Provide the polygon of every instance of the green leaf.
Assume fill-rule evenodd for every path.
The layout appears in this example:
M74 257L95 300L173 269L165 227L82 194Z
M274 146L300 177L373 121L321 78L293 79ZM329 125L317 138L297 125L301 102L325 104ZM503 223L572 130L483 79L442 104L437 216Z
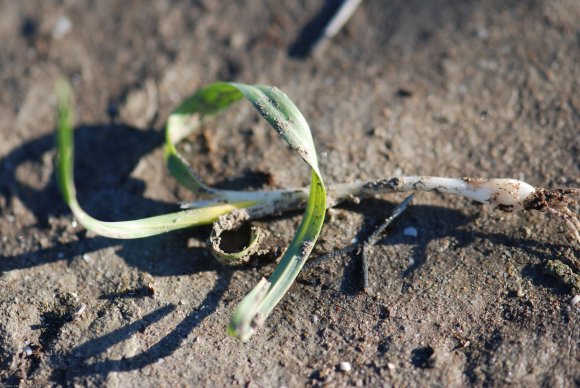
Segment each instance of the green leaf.
M221 192L206 185L193 171L190 165L178 152L175 146L181 140L195 131L206 118L215 115L244 97L241 92L225 83L214 83L199 90L193 95L187 98L169 117L166 124L164 157L171 174L184 186L196 193L206 193L215 195Z
M121 222L105 222L94 219L82 210L77 200L73 177L72 97L67 83L59 85L57 91L59 99L57 144L58 148L57 170L59 184L65 200L81 224L101 235L118 238L135 238L149 236L177 229L214 222L219 216L231 213L234 209L247 208L248 214L260 214L262 202L268 198L268 191L259 193L218 190L209 187L198 178L184 158L179 154L175 145L198 127L203 120L213 116L244 97L250 101L267 121L281 136L310 166L312 170L308 200L302 221L293 239L270 278L259 283L240 304L232 316L228 332L246 341L271 312L295 280L311 252L323 225L326 208L326 191L320 174L315 147L308 124L294 103L279 89L262 85L248 85L236 83L214 83L199 90L172 113L167 122L164 155L170 171L179 182L195 192L208 194L214 199L211 206L138 220Z
M295 280L311 252L318 237L323 224L326 210L326 192L318 165L316 152L309 126L299 110L291 100L277 88L260 85L254 86L239 84L231 84L244 93L245 97L251 101L258 111L282 137L312 168L310 192L303 219L293 239L275 270L268 280L271 284L264 298L255 302L255 306L249 309L238 308L231 319L229 331L234 333L244 341L248 340L254 332L256 327L261 324L279 302Z
M268 280L271 285L267 294L253 308L246 310L240 307L236 310L230 322L229 333L235 333L242 341L246 341L254 334L255 328L261 324L283 297L295 280L310 254L319 235L324 219L326 208L326 193L322 181L313 169L311 190L304 217L298 230L275 270Z
M81 207L77 200L73 168L74 161L73 118L73 112L72 97L69 85L62 81L57 84L58 109L57 122L57 175L58 183L64 199L81 225L97 234L112 238L129 239L147 237L179 229L200 225L210 224L217 220L220 216L231 213L234 209L245 208L255 205L257 201L242 201L233 203L219 204L203 208L188 210L136 220L116 222L108 222L97 220L86 213Z
M323 225L326 208L326 193L319 169L316 151L309 126L296 105L282 92L278 88L262 85L249 85L237 83L215 83L202 88L189 98L170 116L166 128L165 158L173 175L182 183L194 191L220 195L218 191L208 187L200 180L177 150L175 144L197 128L200 122L206 117L215 115L243 97L249 100L270 125L275 129L294 151L300 155L312 169L312 175L309 196L303 219L292 241L275 270L268 280L266 289L262 281L242 302L232 316L228 332L246 341L250 338L256 328L271 312L295 280L311 251Z

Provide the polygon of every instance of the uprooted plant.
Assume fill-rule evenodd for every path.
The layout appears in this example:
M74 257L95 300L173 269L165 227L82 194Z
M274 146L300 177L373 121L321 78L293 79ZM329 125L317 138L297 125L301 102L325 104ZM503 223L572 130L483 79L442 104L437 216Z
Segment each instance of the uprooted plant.
M249 220L305 207L303 219L295 235L271 276L260 281L239 304L231 319L227 332L246 341L264 321L285 294L303 267L315 244L324 221L326 209L345 201L360 200L377 194L395 192L433 191L462 196L504 211L538 210L558 215L566 224L575 244L580 241L580 222L577 214L570 209L580 194L579 189L551 189L535 188L524 182L512 179L482 179L464 178L460 179L418 176L394 177L368 182L342 184L325 187L319 168L316 151L308 124L294 103L282 92L275 87L234 83L213 83L199 90L180 105L168 118L165 131L164 159L172 175L183 185L204 198L184 206L184 210L169 214L123 222L107 222L98 220L85 213L77 201L73 177L73 124L72 97L69 85L62 82L58 87L57 166L58 182L64 198L80 224L99 235L122 239L141 238L199 225L214 224L210 242L215 255L222 263L233 265L242 263L258 249L261 234L258 229L252 229L250 242L241 252L227 253L220 249L220 234L225 230L232 229ZM311 168L311 185L305 188L253 192L215 189L204 184L177 150L176 144L193 132L208 119L242 98L248 99L259 113L302 158Z

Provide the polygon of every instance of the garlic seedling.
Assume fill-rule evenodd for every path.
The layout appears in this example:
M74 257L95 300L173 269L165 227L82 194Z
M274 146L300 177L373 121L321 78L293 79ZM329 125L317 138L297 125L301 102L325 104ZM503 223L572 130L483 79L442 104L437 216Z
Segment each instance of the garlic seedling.
M86 228L104 236L124 239L145 237L199 225L215 224L210 243L218 260L228 264L244 263L250 253L256 252L260 237L259 231L253 230L251 241L242 252L226 253L219 248L220 233L249 220L301 208L305 209L303 219L294 237L268 280L264 279L242 300L232 316L228 332L244 341L249 339L254 332L265 320L295 280L311 252L323 226L326 209L346 201L358 201L378 194L398 192L434 191L462 196L505 211L530 210L548 211L563 218L577 241L580 241L578 215L568 208L575 203L580 191L576 189L548 189L535 188L524 182L511 179L460 179L418 176L394 177L375 181L339 184L325 188L318 164L316 151L308 124L294 103L282 92L276 88L262 85L248 85L236 83L216 83L206 86L184 101L167 119L164 157L170 173L185 187L202 196L202 200L183 205L184 210L164 215L123 222L108 222L95 219L84 211L77 200L73 176L73 124L72 97L69 85L61 82L58 86L57 161L58 182L65 201L79 222ZM176 144L193 132L205 121L243 98L248 99L262 116L280 135L283 139L311 168L311 182L310 187L270 191L239 191L214 189L203 183L183 157L177 152Z

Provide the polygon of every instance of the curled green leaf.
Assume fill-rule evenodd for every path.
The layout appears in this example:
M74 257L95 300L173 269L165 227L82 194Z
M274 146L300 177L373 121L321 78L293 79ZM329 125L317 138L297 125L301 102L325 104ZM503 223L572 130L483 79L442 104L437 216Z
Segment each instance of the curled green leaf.
M255 297L257 290L263 290L262 282L242 301L232 316L228 332L246 341L271 312L294 282L311 251L318 237L323 224L326 210L326 191L319 169L316 151L309 126L298 108L285 94L275 87L260 85L249 85L237 83L214 83L199 90L171 115L166 126L166 140L165 155L172 172L179 181L198 191L204 191L222 197L223 201L246 198L243 192L209 191L203 188L203 184L191 170L184 158L179 155L175 145L186 134L191 133L204 117L217 114L233 103L244 97L250 101L260 114L303 159L312 168L311 183L303 219L292 241L268 281L270 285L266 294L259 298ZM251 214L261 214L264 204L260 202L246 210Z
M221 216L230 213L234 210L255 205L257 201L241 201L230 203L222 203L198 209L191 209L173 213L129 221L111 222L101 221L92 217L84 211L78 202L74 182L74 173L73 169L74 159L73 118L73 105L70 87L66 82L62 81L57 84L58 111L57 120L57 175L58 183L64 199L77 219L79 223L89 230L103 236L121 239L131 239L151 236L171 231L201 225L211 224Z
M176 144L195 131L206 118L213 116L222 111L235 102L243 98L243 94L237 89L228 87L226 83L214 83L201 89L184 101L169 117L166 124L164 157L170 173L183 185L194 192L200 193L219 194L220 191L209 187L194 173L192 168L176 149Z
M164 155L168 168L179 182L193 191L210 197L203 205L179 212L137 220L118 222L107 222L98 220L85 213L77 201L73 177L73 163L74 159L72 99L69 85L61 82L58 86L57 171L59 185L65 200L80 223L88 229L105 236L116 238L139 238L197 225L212 223L221 216L229 214L238 209L245 209L250 217L270 214L274 211L286 210L302 206L306 202L304 217L293 239L270 278L259 283L240 304L232 316L228 332L244 340L249 339L257 327L261 325L287 291L298 275L318 238L324 219L326 208L326 191L319 170L316 152L309 127L299 110L285 94L276 88L262 85L248 85L236 83L214 83L199 90L172 113L167 122ZM312 169L311 182L306 201L306 192L300 189L292 190L251 192L219 190L207 186L193 171L185 159L178 152L176 144L193 131L207 118L213 116L244 97L249 100L266 120ZM260 237L254 235L247 248L225 259L236 260L254 248Z

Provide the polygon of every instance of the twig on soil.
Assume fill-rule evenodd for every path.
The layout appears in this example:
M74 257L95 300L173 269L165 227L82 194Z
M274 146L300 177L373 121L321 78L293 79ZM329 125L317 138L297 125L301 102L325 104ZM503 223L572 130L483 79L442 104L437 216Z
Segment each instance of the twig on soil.
M305 264L304 269L310 269L315 267L319 265L323 262L340 256L354 251L360 248L360 244L356 243L340 249L332 251L322 256L312 259Z
M368 256L370 248L378 242L380 236L383 232L398 216L403 213L415 195L411 194L400 204L395 208L390 216L386 218L382 224L375 230L363 245L361 258L362 266L363 281L362 283L364 293L370 293L369 284L369 261Z
M351 17L354 13L362 1L363 0L344 0L332 18L325 27L322 35L317 42L314 43L312 51L314 51L325 41L335 36L342 28Z
M343 248L335 250L311 260L305 264L304 268L309 269L317 266L327 260L358 250L362 248L364 253L365 248L367 249L376 244L379 240L380 234L400 215L405 211L414 195L410 195L400 204L395 207L392 212L376 230L363 242L355 242ZM366 277L368 282L368 264L367 267L367 275L364 275L364 264L363 267L363 278Z

